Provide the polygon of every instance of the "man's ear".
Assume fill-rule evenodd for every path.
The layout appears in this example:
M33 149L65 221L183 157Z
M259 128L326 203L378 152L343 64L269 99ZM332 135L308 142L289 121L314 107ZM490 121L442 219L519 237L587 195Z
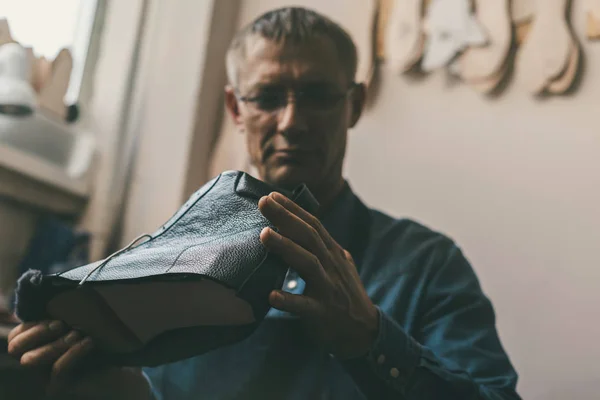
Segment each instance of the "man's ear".
M351 107L352 105L351 115L350 128L354 128L360 119L366 103L367 93L366 85L364 83L360 83L352 90L351 101Z
M235 90L229 84L225 89L225 99L226 107L234 122L236 126L241 125L241 116L239 106L239 102L235 93Z

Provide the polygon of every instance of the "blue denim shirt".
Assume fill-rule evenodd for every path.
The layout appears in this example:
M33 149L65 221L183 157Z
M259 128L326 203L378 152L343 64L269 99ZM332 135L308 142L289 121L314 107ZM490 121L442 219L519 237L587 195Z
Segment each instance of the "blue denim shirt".
M379 334L369 354L353 360L339 360L321 350L307 338L297 317L272 309L257 330L247 340L184 361L144 370L156 398L161 400L222 399L298 400L315 399L498 400L521 399L516 392L517 375L501 345L495 326L495 316L492 305L481 289L476 275L456 244L446 237L408 219L395 219L366 207L347 185L322 222L334 238L352 254L367 292L380 311ZM294 271L289 271L283 289L300 295L306 286Z

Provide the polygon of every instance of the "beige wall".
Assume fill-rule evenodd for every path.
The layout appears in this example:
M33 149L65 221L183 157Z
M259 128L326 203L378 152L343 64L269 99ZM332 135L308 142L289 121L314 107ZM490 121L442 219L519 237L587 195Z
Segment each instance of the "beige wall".
M467 88L445 89L443 80L438 77L414 85L386 72L377 108L367 115L351 137L346 172L355 189L370 204L398 216L410 216L452 236L465 250L496 307L501 336L522 377L520 388L528 399L549 400L547 390L600 381L600 345L593 345L600 335L597 307L600 302L600 254L598 250L600 217L600 131L594 120L594 105L600 96L600 75L591 71L582 90L575 98L537 104L516 87L496 101L484 100ZM590 53L590 62L600 66L600 49ZM574 397L583 400L597 398L591 397Z
M355 190L371 205L395 215L414 218L453 237L465 249L496 309L501 337L521 376L519 390L523 397L532 400L596 400L600 384L599 305L600 259L598 227L600 223L600 131L597 118L600 95L600 44L584 42L588 68L583 85L574 97L536 101L521 89L517 79L498 99L485 99L466 86L447 86L442 74L415 82L383 70L382 83L377 102L351 134L346 173ZM244 0L241 9L240 24L269 8L294 3L318 5L318 1ZM328 0L330 10L334 4L341 12L364 13L362 0ZM584 18L582 1L575 1L574 13L580 39Z

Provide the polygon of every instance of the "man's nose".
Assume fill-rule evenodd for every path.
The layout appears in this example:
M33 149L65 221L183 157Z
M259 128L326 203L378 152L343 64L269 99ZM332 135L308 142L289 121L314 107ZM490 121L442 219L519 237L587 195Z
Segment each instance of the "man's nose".
M279 131L287 134L304 133L307 129L306 119L303 112L299 108L296 99L290 97L284 108L280 110L279 116L278 127Z

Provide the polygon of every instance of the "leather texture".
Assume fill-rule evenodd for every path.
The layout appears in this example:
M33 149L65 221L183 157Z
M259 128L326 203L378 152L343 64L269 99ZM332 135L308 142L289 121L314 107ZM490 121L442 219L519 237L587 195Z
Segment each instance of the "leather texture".
M262 229L270 225L258 210L257 206L258 200L276 189L242 172L231 171L223 173L209 182L196 192L173 217L152 235L152 239L123 253L107 262L103 267L91 275L87 282L102 281L112 281L145 278L170 274L196 274L213 279L234 289L241 291L251 275L267 256L266 250L259 241L259 235ZM283 193L310 211L315 212L318 204L303 185L293 193ZM79 281L100 264L104 260L57 275L65 279Z
M313 214L317 212L319 205L304 184L292 192L277 189L240 171L227 171L216 177L202 187L159 229L151 235L149 240L131 248L122 250L118 255L59 274L32 278L21 279L17 288L17 314L25 321L47 318L45 307L52 297L66 290L103 284L118 283L142 283L148 281L174 281L196 279L210 279L236 291L237 296L245 300L251 305L256 320L261 321L269 310L268 295L272 289L281 288L287 271L278 257L268 252L259 239L260 232L266 227L271 225L258 210L258 199L274 191L283 193L302 207ZM224 333L213 327L209 334L207 328L203 332L187 329L197 338L200 333L209 335L213 342L239 340L218 338ZM155 342L151 346L169 352L169 344ZM180 341L187 334L180 332L171 332L167 335ZM255 327L246 327L243 333L237 333L232 336L246 337ZM156 364L164 361L164 357L155 357L151 364ZM219 345L207 343L203 348L213 348ZM188 350L179 350L182 356L189 356ZM136 361L132 364L150 364L145 361ZM86 277L84 284L79 283Z

